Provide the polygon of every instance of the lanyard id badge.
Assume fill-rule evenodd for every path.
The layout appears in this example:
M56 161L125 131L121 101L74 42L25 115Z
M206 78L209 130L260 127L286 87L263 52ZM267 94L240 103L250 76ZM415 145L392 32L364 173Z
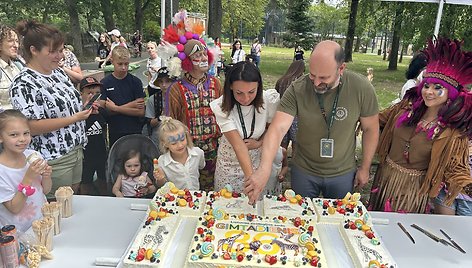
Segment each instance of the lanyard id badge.
M327 117L326 112L324 107L323 96L320 94L316 94L321 112L325 120L327 127L327 131L328 133L327 138L320 139L320 158L333 158L334 154L334 139L330 138L330 133L335 117L339 96L342 87L342 83L340 82L338 89L336 93L331 112L329 117Z
M334 139L326 138L322 138L320 141L320 157L325 158L333 158L334 152Z

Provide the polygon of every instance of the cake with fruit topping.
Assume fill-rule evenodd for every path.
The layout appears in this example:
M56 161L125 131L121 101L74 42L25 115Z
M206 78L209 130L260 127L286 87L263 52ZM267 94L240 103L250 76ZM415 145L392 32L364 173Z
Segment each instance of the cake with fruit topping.
M310 199L299 196L301 195L296 195L294 191L289 189L284 192L284 194L278 196L272 195L265 195L263 199L264 216L269 218L278 217L282 215L286 217L309 216L314 216L314 210L313 205Z
M205 204L206 196L206 192L202 191L191 191L187 189L178 189L172 182L168 182L158 190L150 203L150 210L159 211L161 207L168 210L175 211L180 215L185 216L199 216L203 213L203 209Z
M232 185L227 185L218 192L209 192L208 195L205 208L205 212L211 209L215 210L221 210L228 214L238 215L241 214L258 214L257 207L249 204L249 199L244 193L240 193L233 191Z
M178 226L180 220L175 211L172 211L162 208L158 211L154 210L148 210L147 218L140 230L138 232L123 260L123 266L127 268L161 267L164 259L167 256L166 251Z
M240 215L230 215L221 211L215 215L212 210L208 210L199 220L188 253L186 267L297 267L327 267L326 261L314 220L300 217L268 220L262 217L250 214Z
M313 198L313 206L314 206L318 222L323 223L337 223L341 222L345 219L361 219L369 224L372 222L370 215L365 207L360 200L360 193L355 193L351 195L351 193L347 193L343 199L333 199Z
M356 268L392 268L397 267L397 265L379 237L377 236L376 232L371 224L366 224L363 220L359 219L353 220L347 219L340 224L340 232L349 254L351 257Z

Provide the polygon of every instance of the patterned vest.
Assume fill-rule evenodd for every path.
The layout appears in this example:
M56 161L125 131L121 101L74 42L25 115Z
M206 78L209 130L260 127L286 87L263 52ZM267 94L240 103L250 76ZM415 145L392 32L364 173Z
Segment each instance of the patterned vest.
M210 76L202 86L195 91L195 85L190 84L184 80L179 81L178 83L181 95L187 104L184 108L187 119L187 124L195 144L206 152L218 149L217 139L221 136L219 128L217 124L216 119L210 107L210 102L218 98L220 96L218 89L215 89L215 78Z

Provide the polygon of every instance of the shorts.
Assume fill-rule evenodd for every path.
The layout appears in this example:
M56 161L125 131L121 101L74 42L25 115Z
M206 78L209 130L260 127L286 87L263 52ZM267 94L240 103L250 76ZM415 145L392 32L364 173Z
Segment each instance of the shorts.
M97 180L106 181L106 165L107 157L106 153L100 152L97 154L88 154L86 158L85 156L83 162L83 167L82 178L81 183L85 184L93 182L93 177L96 172L97 174Z
M438 196L433 199L434 205L437 205L449 208L453 210L454 210L456 215L467 216L472 216L472 201L469 201L461 199L455 199L451 206L446 206L444 203L446 195L444 188L442 188L438 195Z
M50 199L55 198L54 194L57 189L62 186L71 186L77 184L81 182L83 165L83 149L82 145L74 147L69 153L56 159L48 161L48 163L52 168L52 186L51 191L47 194L47 198Z

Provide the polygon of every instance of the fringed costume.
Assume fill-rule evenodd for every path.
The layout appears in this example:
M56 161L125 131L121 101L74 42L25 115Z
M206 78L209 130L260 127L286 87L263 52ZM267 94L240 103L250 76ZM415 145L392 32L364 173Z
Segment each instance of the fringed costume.
M471 119L472 94L464 90L463 86L472 82L472 53L461 51L459 42L438 38L434 43L430 40L424 53L428 56L428 63L423 81L416 87L409 90L402 101L380 113L379 118L382 131L377 151L380 163L374 179L369 206L371 210L406 212L413 213L425 213L428 209L429 198L437 196L443 185L447 185L448 193L444 204L450 205L460 192L472 196L472 180L470 176L468 141L472 136ZM426 121L422 119L428 108L425 104L421 92L425 83L430 84L438 84L448 91L447 100L439 110L437 118L431 121Z

